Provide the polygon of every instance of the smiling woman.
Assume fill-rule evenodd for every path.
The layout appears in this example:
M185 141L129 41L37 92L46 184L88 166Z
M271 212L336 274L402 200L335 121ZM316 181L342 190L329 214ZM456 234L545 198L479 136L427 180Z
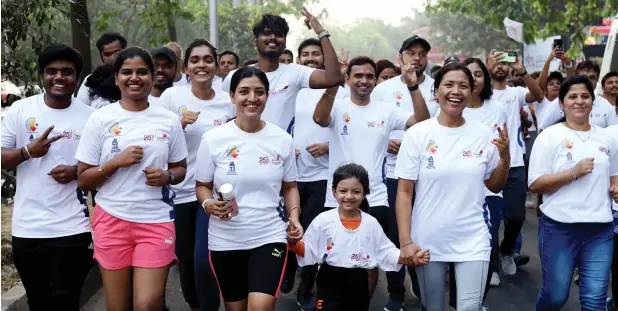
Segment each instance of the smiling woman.
M116 82L121 92L121 100L97 110L88 121L75 156L79 160L78 181L81 188L88 190L98 189L97 200L93 215L94 257L99 263L103 280L106 303L109 309L128 310L132 301L135 310L155 309L161 307L169 268L176 260L174 252L174 230L173 194L168 185L180 183L185 178L187 149L178 117L164 108L149 104L148 98L153 82L153 61L148 51L138 47L130 47L119 53L114 65Z

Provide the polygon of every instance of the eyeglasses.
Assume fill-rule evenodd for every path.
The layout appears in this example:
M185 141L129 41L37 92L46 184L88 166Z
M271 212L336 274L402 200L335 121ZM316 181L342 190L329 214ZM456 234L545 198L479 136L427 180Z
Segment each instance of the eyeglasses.
M45 74L55 76L60 71L62 76L73 76L71 75L75 74L75 70L72 68L60 68L47 67L49 68L45 68Z

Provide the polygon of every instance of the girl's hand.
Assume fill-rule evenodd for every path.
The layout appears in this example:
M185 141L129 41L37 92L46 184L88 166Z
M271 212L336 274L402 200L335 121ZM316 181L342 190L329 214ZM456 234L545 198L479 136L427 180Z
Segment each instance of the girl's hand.
M288 220L287 227L288 240L290 244L295 244L300 240L302 239L304 233L303 229L301 225L297 219L292 218Z
M430 252L427 248L427 250L421 251L416 254L418 264L416 265L425 265L429 263L430 261Z

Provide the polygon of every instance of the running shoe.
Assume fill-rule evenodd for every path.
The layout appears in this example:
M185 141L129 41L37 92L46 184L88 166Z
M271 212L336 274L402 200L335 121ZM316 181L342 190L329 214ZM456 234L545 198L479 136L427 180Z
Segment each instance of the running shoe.
M500 281L499 274L497 272L493 272L491 278L490 282L490 286L495 287L499 286L500 285Z
M512 256L517 267L525 265L530 262L530 258L528 255L516 253L513 253Z
M605 310L608 311L617 311L617 309L614 305L614 302L612 297L610 297L606 299L606 303Z
M511 276L516 274L516 271L517 267L512 256L503 256L502 259L502 268L504 273Z
M386 311L403 311L403 303L402 301L398 301L391 298L390 298L386 304L383 310Z
M297 295L297 304L300 308L301 311L313 311L317 308L317 304L316 299L314 296L309 297L305 297L301 295Z

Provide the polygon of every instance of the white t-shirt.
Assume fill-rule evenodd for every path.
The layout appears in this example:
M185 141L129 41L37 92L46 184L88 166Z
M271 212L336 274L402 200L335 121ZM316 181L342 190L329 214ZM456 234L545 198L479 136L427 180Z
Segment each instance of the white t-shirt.
M150 104L157 105L161 97L156 97L151 94L148 95L148 100Z
M129 111L122 108L118 102L95 111L88 120L75 156L80 162L97 166L108 162L128 147L134 145L143 147L143 157L141 163L120 169L106 180L98 189L96 200L98 205L111 215L131 222L142 223L155 223L170 222L174 220L173 203L174 193L168 186L156 187L146 185L145 168L152 167L168 170L168 163L180 162L187 157L187 149L181 126L177 116L164 108L153 105L142 111Z
M92 99L90 97L90 88L85 85L85 83L91 75L89 73L84 79L79 89L77 94L75 96L76 99L88 106L91 106Z
M387 237L377 220L369 214L361 212L361 223L357 229L351 230L344 227L342 223L337 209L331 209L320 214L312 221L304 235L303 239L305 251L303 256L296 256L300 266L326 263L331 266L345 268L357 268L370 269L378 267L385 271L399 271L403 265L398 264L400 251Z
M618 137L618 125L612 125L604 129L604 133L610 136L611 137ZM618 211L618 202L612 200L612 206L614 211ZM610 176L613 176L618 175L618 168L617 166L615 171L610 171ZM617 157L618 159L618 154L616 155L615 156L615 161Z
M598 126L602 128L609 127L607 126L618 124L618 117L616 113L615 107L610 104L606 99L600 96L596 96L593 102L592 110L590 116L590 124ZM545 129L555 124L564 117L564 113L559 104L559 100L555 99L547 109L542 124L538 127Z
M544 121L545 115L550 106L552 105L553 101L551 101L545 97L541 103L537 102L534 104L534 108L537 120L537 124L538 128L537 131L539 131L543 129L542 125ZM555 101L559 100L557 98L553 100Z
M222 221L215 217L210 217L208 246L210 250L219 251L252 249L270 243L286 243L286 214L280 194L282 182L295 182L297 178L294 147L292 137L274 124L266 122L265 127L257 133L247 133L242 130L232 121L207 132L203 135L197 156L196 180L204 183L213 182L215 189L226 183L232 184L239 209L239 214L230 220Z
M16 149L22 148L43 133L50 126L54 124L54 128L48 137L53 137L62 133L63 138L51 144L49 151L44 157L28 159L17 166L16 177L16 192L12 220L12 236L24 238L50 238L74 235L90 231L86 196L78 187L77 180L66 184L59 184L47 173L59 165L77 165L74 155L87 120L94 109L80 103L76 99L67 109L52 109L44 103L44 94L39 94L16 102L11 106L2 121L1 148Z
M531 125L528 129L529 132L535 132L537 131L532 114L530 108L529 104L528 106L524 106L522 109L527 113L527 119L531 124ZM529 135L526 137L524 138L529 138ZM524 150L524 155L525 153L525 148Z
M490 141L495 137L491 129L483 124L468 119L462 127L450 128L440 125L435 117L411 127L405 134L400 150L395 171L395 175L399 178L416 181L415 187L416 195L412 212L411 237L422 249L430 249L432 261L442 262L489 261L491 246L491 236L489 230L489 212L485 200L484 181L490 178L497 165L499 159L498 150Z
M502 90L493 89L493 94L491 99L495 100L504 104L507 121L507 127L509 132L511 164L509 165L512 167L520 167L524 166L523 156L525 152L525 141L524 141L520 110L520 109L526 105L525 96L529 89L522 87L513 87L507 86L506 89Z
M315 123L313 119L314 112L318 102L324 93L325 89L312 89L306 88L300 90L296 99L296 104L295 121L293 135L295 147L300 150L300 154L297 159L298 177L298 182L308 182L328 179L328 173L329 153L315 159L306 149L308 145L318 143L329 143L329 132L327 128L323 128ZM346 93L343 87L340 87L335 98L344 98Z
M594 158L594 168L591 173L567 184L554 192L543 194L543 203L540 207L543 213L555 221L566 223L603 223L612 222L611 199L609 192L609 181L611 175L618 175L618 132L614 126L613 131L613 137L604 132L602 128L593 125L589 132L577 132L572 130L560 123L546 129L537 137L532 150L529 167L528 184L533 184L540 176L568 171L580 161L586 158Z
M309 83L310 77L315 69L309 67L296 64L279 64L278 69L272 72L265 73L269 82L269 94L265 109L262 115L262 120L270 122L278 126L287 132L291 134L294 124L295 102L298 92L303 88L310 88ZM222 89L229 94L231 79L236 70L229 73L223 82Z
M401 108L405 111L414 114L413 102L406 84L401 81L401 76L398 76L383 82L376 87L371 94L371 99L377 101L386 102ZM433 98L434 79L427 75L423 75L425 76L423 83L419 84L419 88L427 106L431 117L435 116L439 110L439 105ZM394 178L394 172L397 155L390 153L386 153L386 178ZM405 130L395 130L390 133L389 139L397 139L401 140L404 136Z
M332 120L329 126L329 168L327 189L332 189L332 176L338 167L345 164L354 163L361 165L369 172L370 193L367 197L368 202L371 207L378 206L389 206L386 186L384 182L385 178L384 163L387 150L389 135L394 130L405 130L407 121L412 114L385 102L371 101L367 106L359 106L353 103L349 97L345 99L336 99L330 114ZM325 207L337 207L338 204L331 190L327 191Z
M212 89L218 91L222 90L223 79L220 77L215 75L213 78L212 85ZM230 92L226 93L229 97L229 93Z
M189 82L185 73L183 73L182 72L181 77L178 81L174 81L173 84L173 86L181 86L189 84Z
M482 106L478 108L464 108L463 115L464 119L474 121L485 124L487 126L492 130L493 137L499 137L498 127L502 128L504 123L506 122L506 115L504 111L504 104L491 99L489 100L485 100ZM502 197L502 192L498 193L494 193L485 187L485 196L497 196Z
M176 193L175 203L184 203L193 202L197 200L195 192L195 172L197 152L204 133L227 122L230 119L235 116L235 107L231 102L229 95L223 92L219 89L215 90L215 97L211 100L202 100L194 96L189 85L182 85L184 86L170 88L165 91L160 98L157 104L162 106L178 115L181 120L182 113L186 111L200 112L198 118L194 124L187 125L184 130L188 150L187 163L187 171L185 179L179 184L170 186Z

